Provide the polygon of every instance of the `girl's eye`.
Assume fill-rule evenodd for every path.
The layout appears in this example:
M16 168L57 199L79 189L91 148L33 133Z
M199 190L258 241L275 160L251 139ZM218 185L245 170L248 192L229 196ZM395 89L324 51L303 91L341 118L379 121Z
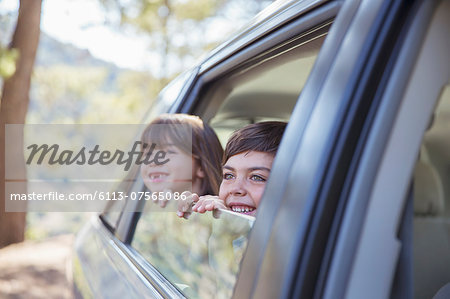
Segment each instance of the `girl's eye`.
M229 180L233 178L234 176L230 173L227 173L223 174L223 179L225 180Z
M251 178L251 180L261 182L265 182L266 180L265 178L259 175L252 175Z

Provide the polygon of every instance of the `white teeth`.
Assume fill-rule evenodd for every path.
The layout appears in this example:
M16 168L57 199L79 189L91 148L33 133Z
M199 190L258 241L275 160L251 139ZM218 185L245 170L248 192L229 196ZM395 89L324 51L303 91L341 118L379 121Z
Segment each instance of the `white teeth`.
M232 207L232 211L242 213L246 213L250 212L254 210L254 208L250 207L241 207L243 208L234 206Z

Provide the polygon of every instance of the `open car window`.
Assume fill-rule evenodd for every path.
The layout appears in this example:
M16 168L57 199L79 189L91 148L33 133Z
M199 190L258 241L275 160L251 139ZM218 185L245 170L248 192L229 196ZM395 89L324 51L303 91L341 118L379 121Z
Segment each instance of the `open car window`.
M153 267L185 296L197 298L230 298L239 272L240 263L246 249L248 238L255 218L229 211L221 211L220 216L208 212L204 214L193 213L188 220L178 217L174 209L166 208L162 209L151 201L147 201L139 216L130 245ZM232 132L249 124L269 120L288 121L307 78L311 71L330 24L328 23L299 37L294 38L256 56L228 71L220 77L204 83L192 105L191 113L199 116L213 128L224 146Z
M288 121L301 91L312 68L325 36L324 29L328 28L329 23L326 28L321 28L309 36L304 36L289 41L260 55L242 66L229 72L225 78L209 84L202 93L196 111L206 121L214 128L222 144L225 145L232 132L249 124L264 121Z

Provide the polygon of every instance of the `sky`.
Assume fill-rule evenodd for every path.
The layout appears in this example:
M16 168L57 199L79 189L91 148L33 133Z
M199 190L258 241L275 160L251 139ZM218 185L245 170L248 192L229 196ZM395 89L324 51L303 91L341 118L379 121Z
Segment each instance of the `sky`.
M41 30L47 34L65 43L70 43L80 48L88 49L92 55L115 64L124 68L140 70L153 70L159 67L158 55L152 55L148 48L148 41L142 36L137 36L130 33L115 31L110 27L104 25L104 10L99 6L98 1L86 0L43 0L41 20ZM0 0L0 11L17 11L19 0ZM221 36L227 36L225 32L230 24L229 23L215 24L214 31L208 35Z
M144 69L152 66L151 60L145 39L116 31L104 25L104 14L97 1L87 0L43 0L41 20L41 30L47 34L65 43L70 43L80 48L88 49L95 57L100 57L104 60L110 61L121 67L135 69ZM0 0L0 11L17 11L18 4L19 0Z
M92 55L111 61L122 67L133 68L133 69L140 68L143 61L147 59L148 52L146 44L142 37L140 38L133 37L119 32L115 32L111 29L103 25L104 23L103 13L98 5L97 1L87 0L44 0L41 23L41 30L61 41L74 44L78 47L89 49Z

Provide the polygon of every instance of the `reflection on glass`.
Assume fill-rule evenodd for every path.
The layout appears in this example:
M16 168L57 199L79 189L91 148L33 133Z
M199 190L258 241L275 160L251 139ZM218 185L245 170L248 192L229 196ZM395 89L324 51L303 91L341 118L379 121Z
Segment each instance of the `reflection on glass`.
M220 211L220 215L213 217L212 213L202 214L193 213L188 220L177 217L175 213L159 212L143 213L137 227L132 245L162 274L186 296L190 298L231 298L242 258L247 244L248 234L253 224L254 218L227 211Z

